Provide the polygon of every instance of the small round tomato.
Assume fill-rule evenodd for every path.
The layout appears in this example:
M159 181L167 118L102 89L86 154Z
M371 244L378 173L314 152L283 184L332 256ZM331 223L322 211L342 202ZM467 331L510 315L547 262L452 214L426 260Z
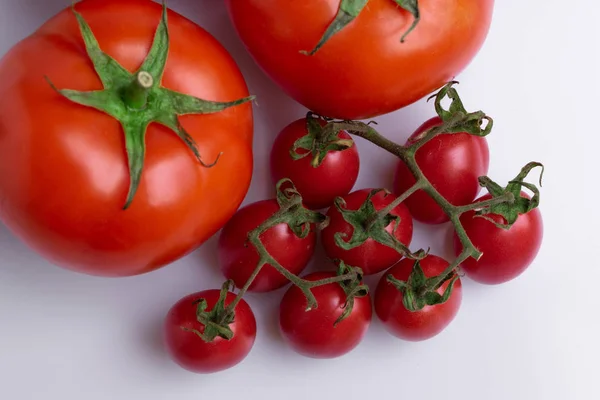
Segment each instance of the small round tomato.
M211 342L206 342L192 330L203 333L206 327L197 320L197 301L204 298L207 303L207 311L211 310L219 300L220 290L207 290L186 296L180 300L169 310L164 323L164 338L167 351L171 358L184 369L197 373L215 373L232 367L243 361L252 349L256 335L256 322L255 317L249 305L242 299L235 308L234 322L228 325L234 336L228 340L218 336ZM225 307L235 299L235 294L228 292L225 301Z
M257 251L248 241L248 234L258 227L277 212L281 208L275 199L269 199L256 202L241 208L225 226L221 232L218 243L218 260L221 270L226 278L232 280L237 287L243 287L254 271L259 261L259 255ZM316 241L316 234L313 228L306 237L300 238L292 231L286 223L280 223L263 233L259 238L266 249L279 264L297 276L302 271L310 260L314 252ZM286 285L289 281L268 263L262 269L248 289L252 292L266 292L278 289Z
M370 295L355 297L352 310L346 318L335 324L343 313L346 304L347 296L342 286L338 282L312 288L312 292L317 300L318 307L306 312L307 301L302 291L296 286L290 287L283 297L280 307L280 330L285 341L298 353L311 358L333 358L341 356L351 351L360 343L369 327L372 317L372 309ZM335 272L318 272L307 275L304 279L314 281L329 278L336 276Z
M541 246L543 235L543 223L541 214L538 208L534 209L524 214L520 214L514 224L508 230L498 227L492 222L480 217L474 217L474 212L470 211L462 215L460 220L473 244L483 255L478 261L472 258L467 259L461 265L467 276L477 282L485 284L499 284L507 282L522 274L534 260ZM454 233L454 246L456 254L460 254L463 247L458 237ZM497 223L505 224L506 220L501 216L494 214L489 214L486 216L492 219ZM492 197L487 193L476 201L488 200ZM526 193L522 192L520 196L529 197Z
M346 142L351 143L351 146L342 150L335 150L322 153L323 158L320 164L316 167L312 165L314 158L309 149L296 149L297 154L307 154L302 158L294 160L290 154L290 150L299 139L307 136L307 118L302 118L286 126L275 139L271 153L271 172L274 183L286 177L291 179L302 196L307 207L314 209L319 209L331 206L336 197L348 194L355 184L359 173L359 156L358 151L350 136L344 131L339 132L335 139ZM313 119L318 126L324 126L326 121Z
M353 192L343 198L344 202L344 213L340 212L337 207L332 207L328 210L329 224L322 232L321 238L326 254L330 259L343 261L348 265L355 267L360 267L365 275L376 274L390 267L402 258L402 254L393 248L375 241L372 237L367 238L363 243L347 251L337 245L335 237L339 233L343 241L347 242L352 238L355 229L352 224L344 218L344 214L351 219L360 222L361 229L365 229L374 213L365 213L365 205L368 198L373 189L363 189ZM406 205L401 203L392 210L390 214L400 219L399 223L392 221L385 227L385 231L407 247L411 244L413 233L413 220ZM397 196L381 190L371 197L369 208L375 211L380 211L397 199Z
M446 302L432 306L427 305L419 311L410 312L403 304L403 293L386 279L391 273L397 280L407 281L413 269L415 261L406 258L382 275L376 289L374 297L374 305L376 314L388 332L399 338L409 341L421 341L429 339L437 335L447 327L458 313L462 300L462 284L459 277L455 282L450 296ZM449 266L448 262L440 257L430 254L420 261L421 268L427 278L438 276ZM450 283L449 279L436 291L442 296Z
M416 161L426 177L439 192L452 204L458 206L469 204L474 200L480 190L478 178L487 174L489 166L489 150L486 138L464 133L442 134L435 137L420 148L416 154ZM449 218L438 204L421 189L408 198L405 202L415 220L430 224L439 224L449 221ZM415 184L415 177L401 160L395 174L394 191L398 196ZM408 140L407 144L413 143L421 133L442 124L442 120L438 117L434 117L426 122L415 131Z

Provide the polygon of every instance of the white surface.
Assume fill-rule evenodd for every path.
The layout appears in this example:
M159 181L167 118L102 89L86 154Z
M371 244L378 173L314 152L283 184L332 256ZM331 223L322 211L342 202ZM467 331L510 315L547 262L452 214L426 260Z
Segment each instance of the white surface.
M545 243L533 267L517 280L503 286L488 287L466 282L463 306L456 320L440 337L418 344L403 343L386 334L376 319L362 345L346 357L326 362L302 358L284 347L279 338L275 313L281 293L249 298L259 321L259 334L254 349L244 363L226 372L209 376L196 376L176 367L164 354L160 339L161 320L170 306L184 295L201 289L219 287L222 280L216 267L214 239L192 255L158 272L130 279L104 280L63 271L38 258L0 225L0 400L58 399L115 400L203 399L223 388L224 398L353 399L361 395L387 398L518 400L600 398L597 387L600 326L597 288L600 276L597 248L599 216L595 198L599 197L597 156L600 134L598 127L599 59L598 52L600 5L591 1L499 0L496 7L492 30L482 52L461 76L459 89L468 108L481 108L494 117L498 125L489 139L492 153L490 176L505 183L530 159L547 164L541 207L545 224ZM239 63L261 105L256 110L256 173L247 203L267 195L267 156L271 138L286 124L305 111L286 97L256 68L233 33L221 0L171 0L169 6L200 23L222 41ZM0 0L0 55L65 5L69 0ZM393 158L361 141L359 145L363 164L358 187L388 184ZM378 120L382 131L401 142L433 111L422 102ZM443 252L447 229L438 232L422 230L414 245L433 245L433 252ZM271 113L271 106L285 104L285 112Z

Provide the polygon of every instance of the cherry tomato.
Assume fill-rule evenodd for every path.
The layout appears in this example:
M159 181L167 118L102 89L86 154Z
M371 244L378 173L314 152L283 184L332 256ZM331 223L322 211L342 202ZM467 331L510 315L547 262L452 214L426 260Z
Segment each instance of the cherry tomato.
M458 75L473 59L483 44L490 26L494 4L494 0L431 0L418 2L421 18L416 28L406 36L403 44L400 39L414 22L414 17L392 0L370 0L356 19L338 32L312 56L301 52L313 50L340 10L341 0L226 0L230 16L241 39L256 62L286 93L309 109L321 115L343 119L364 119L391 112L421 99Z
M181 139L175 131L158 122L149 124L144 135L143 130L125 133L122 124L113 116L69 100L55 90L44 77L48 77L58 90L92 91L104 89L88 55L75 14L70 5L14 47L0 60L0 74L11 79L0 79L0 219L18 237L52 263L80 272L103 276L129 276L148 272L170 263L190 253L218 231L240 206L249 188L253 167L252 145L253 131L252 109L250 103L203 115L181 115L179 128L168 108L159 101L154 87L145 109L122 114L135 116L126 125L131 130L134 122L149 116L152 108L176 129L184 128L189 136ZM152 77L155 84L182 94L224 103L248 96L246 83L237 65L225 48L206 31L175 12L168 11L169 45L168 58L162 79ZM83 0L73 5L89 25L102 50L115 59L125 70L104 67L119 76L135 73L146 59L161 19L161 5L148 0ZM136 149L132 162L144 161L138 188L129 207L124 210L132 184L127 152ZM194 142L204 162L211 163L223 152L215 167L203 166L189 147ZM121 112L124 106L118 95L108 99ZM131 147L126 150L124 136L129 137ZM145 156L140 155L144 142Z
M403 303L403 293L386 279L391 273L397 280L407 281L413 269L415 261L405 258L382 275L376 288L374 296L374 305L376 314L388 332L399 338L409 341L421 341L429 339L437 335L445 329L457 315L462 301L462 284L459 277L455 282L450 297L446 302L432 306L427 305L421 310L412 312L406 309ZM426 278L438 276L449 266L448 262L440 257L430 254L419 262ZM450 282L448 279L437 291L442 296Z
M291 179L302 196L307 207L314 209L321 209L332 205L336 197L348 194L352 189L358 177L360 164L358 151L355 144L345 150L328 152L321 164L317 168L311 165L313 158L310 154L303 158L294 161L290 154L290 149L296 141L307 134L306 118L302 118L285 127L276 138L271 153L271 172L274 183L284 178ZM338 139L352 141L350 135L343 131L338 134ZM296 152L301 154L309 151L300 149ZM325 121L317 120L321 125L325 125Z
M329 258L335 260L342 260L348 265L355 267L360 267L365 275L375 274L390 267L402 258L402 254L393 248L377 242L369 237L364 243L349 250L345 250L336 245L335 236L338 232L343 235L343 240L347 242L352 237L354 230L353 226L345 220L341 212L334 206L328 210L327 215L330 219L329 224L322 232L321 239L326 253ZM413 220L405 204L401 203L392 210L390 214L400 218L400 223L390 222L384 230L393 235L398 241L408 247L412 241L413 229ZM348 210L359 210L373 189L362 189L353 192L343 198L346 204L344 208ZM370 201L376 211L382 210L396 199L395 195L380 191L372 197Z
M226 278L234 281L237 287L243 287L255 269L259 260L259 255L255 248L247 242L248 234L269 218L279 210L279 205L275 199L256 202L241 208L225 226L219 236L218 249L218 258L220 267ZM305 238L299 238L289 227L286 223L281 223L263 233L260 237L261 241L269 253L285 268L296 275L300 274L309 262L314 252L316 241L316 235L314 227ZM282 287L289 283L287 279L268 263L262 269L249 288L250 292L268 292Z
M474 246L484 254L478 261L470 257L460 265L467 276L477 282L485 284L501 284L514 279L523 273L530 265L536 257L541 246L543 235L543 223L541 214L538 208L534 209L524 214L520 214L516 221L509 230L498 227L492 222L479 217L474 217L473 210L462 215L460 220ZM460 254L463 248L458 237L454 233L454 247L456 254ZM506 220L501 216L493 214L486 215L493 219L496 223L505 224ZM492 198L488 193L476 201L482 201ZM520 196L529 197L526 193L522 192Z
M307 301L302 291L296 286L290 287L283 297L280 307L280 328L283 338L292 349L302 355L313 358L333 358L341 356L356 348L366 334L372 318L372 308L370 295L355 298L351 313L344 319L334 326L339 317L343 314L347 297L345 291L339 283L332 283L311 289L319 306L306 312ZM305 276L305 280L314 281L329 278L336 276L335 272L318 272Z
M181 367L192 372L205 374L218 372L232 367L243 361L250 352L255 341L257 327L255 317L249 305L243 299L236 305L234 320L229 326L233 333L233 338L228 340L218 336L211 342L207 342L190 330L204 333L205 326L197 320L196 313L197 309L196 300L205 299L208 306L207 312L211 310L219 300L220 290L207 290L186 296L177 302L169 311L164 322L164 339L167 351L170 357ZM225 301L225 307L237 297L229 291Z
M426 177L432 184L451 204L459 206L469 204L474 200L480 190L478 178L487 174L489 166L489 149L486 139L466 133L438 135L418 150L416 154L416 161ZM438 204L423 191L419 190L408 198L405 202L415 220L430 224L439 224L449 221L449 218ZM394 184L394 192L398 195L402 194L415 183L415 178L404 163L400 161L397 167ZM443 121L438 117L434 117L426 122L415 131L408 140L407 144L413 143L421 133L433 127L441 125Z

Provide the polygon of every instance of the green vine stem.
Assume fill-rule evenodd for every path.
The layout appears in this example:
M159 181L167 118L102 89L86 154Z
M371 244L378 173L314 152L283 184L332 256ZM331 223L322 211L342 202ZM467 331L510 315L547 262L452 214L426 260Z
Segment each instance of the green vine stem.
M392 209L404 201L412 194L418 190L422 190L435 200L449 217L463 246L463 251L449 266L444 272L430 282L430 287L437 288L444 283L449 275L453 273L462 262L471 257L477 260L481 258L482 254L473 244L460 221L460 216L467 211L490 208L500 204L514 204L516 195L510 191L501 193L489 200L462 206L456 206L452 204L442 195L436 189L420 169L416 161L416 151L439 134L447 134L463 132L482 137L489 134L493 126L493 120L481 111L468 113L453 86L458 82L450 82L431 98L436 98L435 108L443 123L424 132L414 141L405 145L400 145L382 136L371 124L358 121L338 121L330 120L325 128L335 132L344 130L351 134L358 136L393 154L404 162L416 179L416 183L387 207L376 215L376 218L382 218ZM451 100L451 104L447 110L443 108L442 101L447 97Z
M467 112L453 86L457 82L449 82L435 96L435 108L443 123L426 131L413 141L403 145L397 144L383 136L372 127L372 123L357 121L339 121L320 116L326 123L319 134L328 137L342 130L358 136L393 154L405 163L416 179L415 183L386 207L373 215L368 225L377 224L395 208L418 190L422 190L435 200L449 217L463 246L463 250L453 262L438 276L424 279L418 260L427 256L427 252L420 250L413 254L408 252L404 256L415 259L415 268L408 282L394 282L393 276L387 277L392 283L413 295L409 310L416 311L425 304L434 305L446 301L452 288L442 296L429 296L453 276L457 268L470 257L477 260L483 255L474 245L462 225L459 216L473 209L482 217L491 212L501 213L509 223L502 227L508 229L516 219L516 214L530 210L539 204L539 192L536 187L523 181L527 174L534 168L543 165L533 162L526 165L515 179L504 189L487 177L479 177L480 185L488 189L494 197L467 205L455 206L441 195L420 169L416 161L416 151L438 135L463 132L482 137L490 134L494 121L482 111ZM337 282L350 288L367 289L361 284L362 274L361 268L347 267L340 268L337 276L316 281L308 281L293 274L278 263L266 249L260 238L263 233L279 224L286 223L298 237L308 234L312 224L319 224L321 228L329 222L323 214L304 208L300 194L289 179L284 179L277 183L277 198L281 209L248 234L248 244L253 246L259 254L259 260L252 274L229 305L212 314L209 322L210 326L217 324L213 331L225 338L228 333L227 328L233 319L235 308L265 265L270 265L300 289L307 298L307 311L319 306L312 292L312 288ZM535 195L531 200L520 197L521 186L534 191ZM199 303L198 314L206 321L206 311L200 308L205 304ZM447 97L452 101L447 110L443 108L442 101ZM417 281L418 287L411 287Z
M345 268L343 272L334 277L313 281L306 280L292 273L282 266L267 250L260 238L263 233L282 223L294 223L290 227L298 237L309 233L310 225L317 223L323 226L328 222L325 216L317 212L307 209L303 205L301 196L294 186L292 181L288 179L283 179L277 183L278 201L281 209L248 234L248 243L253 246L259 255L259 260L252 274L238 293L236 297L217 318L217 324L226 324L230 319L236 307L260 272L265 265L270 265L295 285L302 290L307 300L307 311L319 306L311 289L316 287L333 283L351 282L360 281L363 272L358 268Z

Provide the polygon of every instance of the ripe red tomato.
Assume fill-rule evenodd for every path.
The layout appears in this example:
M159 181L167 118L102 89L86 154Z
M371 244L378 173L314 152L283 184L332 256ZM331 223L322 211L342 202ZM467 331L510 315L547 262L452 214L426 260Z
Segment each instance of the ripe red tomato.
M447 327L458 313L462 300L462 284L459 277L455 282L450 297L446 302L432 306L427 305L419 311L412 312L406 309L403 303L403 294L387 280L388 275L393 275L397 280L407 281L413 269L415 260L404 259L383 274L376 288L374 296L374 305L376 314L383 323L387 331L399 338L409 341L421 341L429 339L437 335ZM449 266L448 262L440 257L430 254L419 262L426 278L438 276ZM442 296L450 283L449 279L436 291Z
M130 173L124 139L124 129L115 118L95 109L77 104L56 92L43 77L48 77L58 89L101 90L103 86L87 54L76 18L70 6L15 46L0 62L0 75L12 78L0 80L0 219L17 236L51 262L76 271L103 276L127 276L144 273L168 264L192 251L219 230L238 208L247 193L253 169L252 145L253 131L252 108L248 103L212 114L180 116L179 121L190 137L183 140L174 131L159 123L150 123L144 137L138 132L132 138L136 150L145 141L144 165L138 190L129 208L123 211L130 186ZM175 12L169 11L170 50L162 81L155 79L156 84L177 92L213 101L232 101L248 96L248 90L244 78L232 57L209 33ZM84 0L74 5L94 32L102 50L115 59L129 73L135 72L146 59L161 17L161 5L148 0ZM214 168L202 166L185 141L195 141L202 159L209 163L223 153ZM153 108L167 114L169 110L150 100L146 109L131 111L131 118L148 115ZM178 130L175 120L168 120Z
M372 318L372 308L370 295L355 298L351 313L344 319L334 326L339 317L343 314L347 297L345 291L339 283L333 283L311 289L318 303L318 307L305 312L307 304L306 298L301 290L296 286L290 287L283 297L280 307L280 328L283 338L292 349L302 355L313 358L333 358L341 356L356 348L366 334ZM318 272L307 275L304 279L314 281L334 277L335 272Z
M307 135L307 123L306 118L302 118L285 127L275 139L271 153L271 172L274 183L286 177L291 179L302 196L307 207L314 209L321 209L332 205L336 197L348 194L352 189L358 177L360 161L358 151L355 144L345 150L328 152L320 165L316 168L311 165L314 157L309 154L303 158L294 161L290 154L290 150L297 140ZM351 137L345 132L339 132L337 138L341 140L352 141ZM297 153L304 154L310 151L298 148ZM322 126L326 124L323 120L312 119Z
M416 154L417 163L427 178L440 193L452 204L459 206L469 204L474 200L480 190L478 178L487 174L489 166L489 150L486 138L464 133L438 135L418 150ZM448 217L437 203L423 191L419 190L408 198L405 202L413 217L420 222L431 224L439 224L449 221ZM394 191L398 196L415 184L415 178L404 163L400 161L397 167L394 183ZM433 127L443 125L440 117L434 117L426 122L415 131L408 140L407 144L412 143L423 132Z
M498 227L492 222L479 217L474 217L473 210L464 214L459 218L469 237L476 248L484 254L478 261L472 258L467 259L461 265L467 276L477 282L485 284L499 284L507 282L521 275L530 265L538 254L543 238L543 222L541 214L538 208L534 209L524 214L520 214L512 227L508 230ZM454 234L454 246L456 254L460 254L463 248L456 234ZM501 216L494 214L488 214L487 217L492 218L496 223L505 224L506 220ZM488 193L476 201L482 201L492 198ZM522 191L521 196L529 198L527 194Z
M347 242L352 237L354 230L353 226L348 222L336 207L331 207L326 215L330 218L329 225L322 231L321 238L327 256L331 259L344 261L348 266L360 267L365 275L375 274L390 267L402 258L402 254L390 247L369 238L362 244L349 250L342 249L336 243L335 237L338 233L344 235L343 240ZM390 223L384 228L389 234L393 234L396 239L407 247L411 244L413 232L413 220L405 204L401 203L392 210L391 215L399 217L401 222L397 225L395 221ZM343 198L346 203L344 207L347 210L359 210L373 189L362 189L353 192ZM393 202L398 197L380 190L370 200L375 210L380 211ZM361 217L368 220L369 216Z
M219 300L220 290L206 290L186 296L177 302L169 311L164 322L164 339L168 355L181 367L194 373L215 373L232 367L243 361L250 352L255 341L256 333L256 322L255 317L249 305L243 299L236 305L234 320L229 326L233 333L233 338L228 340L218 336L211 342L207 342L190 330L195 330L203 334L205 327L196 317L197 306L194 301L205 299L208 306L207 311L211 310ZM225 306L232 302L236 296L229 291L225 301Z
M419 2L421 20L402 44L400 39L413 23L413 16L392 0L370 0L356 19L338 32L312 57L300 52L313 50L340 9L341 0L226 0L230 16L241 39L256 62L286 93L309 109L321 115L343 119L364 119L391 112L421 99L458 75L472 60L484 42L491 22L494 0L431 0Z
M227 279L233 280L237 287L243 287L255 269L259 260L259 254L253 246L247 243L248 234L277 212L280 208L276 200L272 199L253 203L240 209L224 227L219 237L218 248L218 256L220 268ZM309 262L314 252L316 241L315 226L306 237L301 239L292 231L286 223L281 223L263 233L260 237L262 243L274 259L278 261L280 265L296 275L300 274ZM250 292L266 292L278 289L288 284L288 280L268 263L261 270L249 288Z

